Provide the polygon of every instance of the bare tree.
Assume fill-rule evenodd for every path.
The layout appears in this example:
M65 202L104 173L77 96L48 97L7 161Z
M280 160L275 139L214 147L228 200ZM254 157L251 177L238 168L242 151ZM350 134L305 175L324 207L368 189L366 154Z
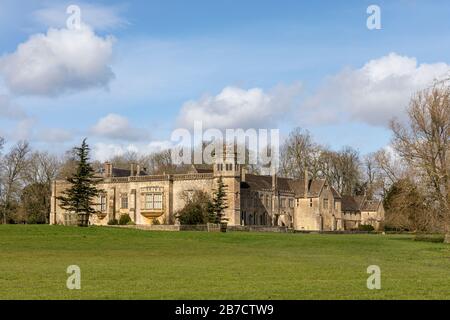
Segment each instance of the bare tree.
M312 178L315 178L319 172L319 165L320 147L313 140L309 132L300 128L295 128L290 134L281 148L280 153L280 175L291 178L302 178L304 174L306 168L312 176Z
M393 145L398 154L411 166L417 168L421 175L420 177L425 184L431 209L439 216L450 239L450 191L449 182L450 160L450 87L441 84L437 84L431 88L419 92L411 101L408 110L408 123L404 125L396 121L392 121L391 125L394 135Z
M5 225L7 222L7 217L13 197L17 197L22 185L22 179L29 162L28 156L30 149L28 142L24 141L20 141L14 146L8 154L6 154L1 164L0 172L2 176L0 190L1 188L1 196L2 220Z
M58 169L60 165L60 161L56 156L52 155L47 152L42 152L36 151L31 154L29 160L29 167L25 174L26 179L30 183L42 183L50 185L51 181L55 179L57 175Z
M163 173L167 174L176 173L180 170L179 166L173 164L170 150L164 150L162 151L153 153L141 159L141 161L151 174L163 174Z
M426 200L423 191L411 178L402 178L392 184L386 195L384 203L384 207L386 211L385 216L385 224L391 228L402 230L415 231L436 231L437 222L433 219L433 215L427 209Z
M352 195L360 188L361 180L361 163L358 151L348 146L337 152L329 150L324 150L321 155L320 162L322 175L335 187L338 192L345 195Z
M108 160L116 167L125 168L129 168L131 164L135 164L140 162L140 158L137 152L133 151L128 151L124 153L125 154L115 156Z
M48 223L49 219L50 210L51 182L56 178L60 163L57 157L45 152L35 152L30 155L27 170L23 175L27 185L23 190L21 197L21 208L24 216L27 222L42 223Z

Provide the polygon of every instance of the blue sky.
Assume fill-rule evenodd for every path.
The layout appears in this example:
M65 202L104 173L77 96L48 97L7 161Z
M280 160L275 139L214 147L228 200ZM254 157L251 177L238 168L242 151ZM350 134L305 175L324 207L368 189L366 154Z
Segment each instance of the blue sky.
M403 118L405 107L412 93L425 87L434 79L449 73L450 3L446 1L253 1L180 1L50 1L0 0L0 132L11 144L19 139L28 139L37 148L61 153L87 135L98 159L132 148L143 151L167 146L172 131L179 127L189 128L194 120L202 120L207 127L228 128L280 128L283 137L294 127L299 126L311 131L317 141L336 149L349 144L366 153L385 147L390 141L388 122L392 117ZM64 31L67 18L66 9L71 3L81 8L81 21L87 28L78 35ZM381 30L369 30L366 25L367 6L377 4L381 10Z

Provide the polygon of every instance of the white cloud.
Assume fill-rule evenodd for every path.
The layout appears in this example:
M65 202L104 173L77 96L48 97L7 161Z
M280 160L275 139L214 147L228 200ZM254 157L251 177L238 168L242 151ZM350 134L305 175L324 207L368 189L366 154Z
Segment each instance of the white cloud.
M260 88L254 88L247 90L236 87L225 87L217 96L206 95L198 100L192 100L184 103L178 117L178 125L189 128L193 126L194 121L202 121L205 128L216 128L220 129L233 128L262 128L273 125L285 115L291 108L295 99L301 90L301 84L295 84L291 86L278 86L267 92Z
M87 26L83 25L80 30L62 29L49 29L47 34L36 34L32 36L25 42L19 45L16 51L0 58L0 72L8 89L16 94L29 95L48 95L52 96L95 87L107 87L109 82L113 79L114 75L110 66L114 40L111 36L103 38L98 36Z
M136 128L132 126L127 118L117 114L109 114L102 118L92 127L91 132L101 137L102 137L114 140L121 140L134 141L146 139L148 138L148 132L144 129Z
M114 157L122 155L128 152L135 152L140 155L146 155L151 153L169 149L174 145L168 141L154 141L146 145L142 143L138 144L123 144L109 143L111 144L101 142L94 144L93 150L93 159L100 161L105 161Z
M81 14L81 21L90 26L95 30L108 30L116 28L120 28L129 25L129 22L120 15L123 10L123 6L119 6L115 5L111 6L107 6L98 4L92 4L81 2L77 2L76 5L80 8ZM47 27L54 28L56 27L61 28L66 26L66 21L69 16L66 12L67 7L73 3L68 2L68 3L44 8L35 11L33 14L34 19L39 23Z
M10 97L8 95L4 95L0 94L0 118L4 118L16 120L22 120L26 118L27 118L27 116L23 109L18 105L11 101Z
M450 74L450 66L444 63L424 64L419 64L415 58L399 55L394 52L386 56L368 62L361 69L347 69L327 79L325 83L316 94L305 102L302 114L307 114L309 123L334 123L340 121L352 120L359 121L373 125L386 126L392 117L403 118L410 99L416 91L427 88L436 80Z
M30 139L33 135L35 126L37 122L38 121L34 118L25 118L27 119L20 120L17 124L14 130L9 134L8 138L12 140L30 140Z
M48 129L44 129L37 133L35 141L36 140L40 142L55 143L63 143L71 141L73 137L72 133L67 130L59 128L46 128Z

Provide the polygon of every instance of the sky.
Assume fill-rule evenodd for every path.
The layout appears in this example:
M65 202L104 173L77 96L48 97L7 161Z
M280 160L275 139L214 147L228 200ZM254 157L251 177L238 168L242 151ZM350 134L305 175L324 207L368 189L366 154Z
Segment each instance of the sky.
M366 154L388 146L391 139L389 121L394 118L405 122L408 102L415 92L429 87L435 80L446 77L450 72L450 2L445 0L335 1L202 0L126 1L68 1L0 0L0 133L10 145L22 139L29 140L33 148L61 154L87 137L96 159L101 160L130 150L142 153L163 149L172 145L171 134L177 128L192 129L194 121L201 120L205 128L279 129L282 139L294 128L299 127L309 130L317 142L336 150L349 145ZM366 22L374 13L366 11L371 4L380 8L381 29L369 29ZM66 13L70 4L80 8L80 28L75 29L67 27L67 21L73 18L73 11Z

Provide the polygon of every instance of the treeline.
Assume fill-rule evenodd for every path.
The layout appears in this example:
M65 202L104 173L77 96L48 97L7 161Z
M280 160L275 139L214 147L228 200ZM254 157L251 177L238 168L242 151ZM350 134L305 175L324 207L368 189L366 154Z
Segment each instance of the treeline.
M0 213L1 223L48 223L48 218L50 209L51 181L56 178L59 162L57 158L45 152L32 151L27 141L20 141L15 145L5 154L0 154ZM4 139L0 138L0 150L2 150L5 142Z
M450 164L450 87L443 83L438 83L429 88L419 92L411 99L405 121L392 120L390 126L392 133L392 141L390 146L376 152L362 156L353 147L345 147L338 152L315 143L309 133L300 129L293 130L281 149L281 164L280 175L301 179L305 167L313 177L325 178L343 195L365 195L369 198L377 198L383 200L386 212L386 226L394 229L416 231L450 233L450 182L449 178Z
M390 146L370 154L362 155L355 149L349 146L337 151L317 143L308 131L297 128L292 131L281 147L279 176L302 179L306 170L311 178L326 178L341 195L365 195L370 199L383 199L386 212L386 226L395 229L418 231L449 232L450 224L450 189L449 185L450 155L450 88L444 84L436 84L430 88L417 93L411 100L407 113L407 120L403 122L393 120L390 125L392 132L392 142ZM23 141L16 144L7 152L2 148L5 141L0 138L0 161L0 211L1 223L48 223L50 208L51 181L56 178L64 179L74 174L77 166L76 156L71 150L59 158L46 152L32 151L28 143ZM129 168L132 163L138 163L149 174L178 173L186 170L186 166L173 164L170 149L142 156L133 152L111 158L110 162L116 167ZM95 160L91 166L100 173L103 164ZM248 167L251 172L260 173L262 168L256 164Z
M0 137L0 224L10 223L21 224L25 223L34 224L40 224L49 223L51 192L51 182L56 179L65 179L74 175L79 162L76 153L76 148L58 156L45 152L33 150L27 141L20 141L5 151L5 145L6 141ZM117 167L129 168L131 163L139 163L146 168L148 174L156 174L176 172L184 169L171 164L170 150L165 150L140 157L137 153L126 153L125 155L111 158L110 161ZM96 173L100 173L103 167L102 163L94 160L91 164Z

